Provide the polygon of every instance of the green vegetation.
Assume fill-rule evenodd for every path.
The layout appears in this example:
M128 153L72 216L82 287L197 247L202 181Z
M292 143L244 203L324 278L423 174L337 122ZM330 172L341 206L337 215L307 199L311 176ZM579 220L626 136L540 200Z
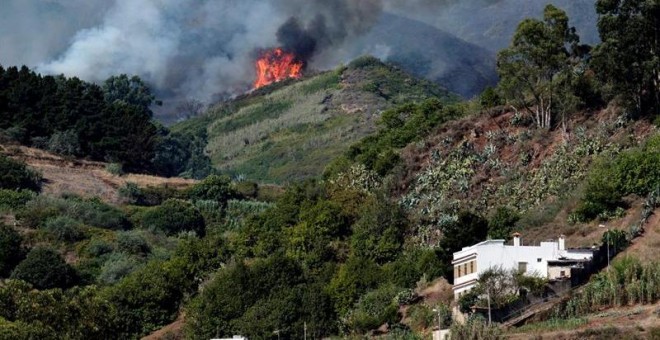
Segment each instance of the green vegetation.
M654 304L660 297L660 268L658 262L649 262L643 263L634 257L624 257L612 263L608 270L602 272L597 275L579 292L570 299L555 309L555 316L562 318L568 318L577 317L609 307L625 306L635 304Z
M0 189L0 211L13 210L17 210L24 206L28 202L34 199L35 193L31 191L27 190L13 191L15 190Z
M587 319L583 318L554 318L552 319L535 323L524 325L515 329L514 333L522 333L545 332L563 330L569 330L578 328L588 323Z
M492 325L488 325L487 320L482 320L484 318L476 317L474 318L470 318L465 324L457 323L452 324L451 328L452 339L474 339L495 340L504 339L503 331L498 326Z
M587 179L587 186L584 199L574 213L574 219L584 221L593 219L605 213L613 211L620 207L624 207L623 197L631 194L635 194L643 197L660 187L660 135L656 135L641 147L624 152L611 159L603 160L594 166Z
M660 75L660 60L657 55L660 48L660 42L657 38L660 30L660 16L657 2L652 1L626 0L622 1L598 0L596 4L596 10L599 15L598 28L602 42L593 51L593 63L605 85L605 91L609 98L619 97L625 105L639 115L650 115L660 116L660 83L658 79Z
M0 155L0 189L18 190L25 189L39 192L41 179L41 175L34 171L27 168L25 164L14 160L4 155Z
M648 119L657 112L657 100L652 95L656 60L648 56L649 34L657 10L646 2L597 2L603 44L593 49L581 44L564 11L549 5L541 20L529 19L521 22L510 46L498 55L501 83L471 102L459 103L441 87L412 78L372 57L364 57L336 70L262 88L169 129L153 123L149 109L155 98L138 78L113 77L100 86L62 77L39 76L26 69L0 69L0 106L2 137L71 157L109 160L108 170L123 176L123 169L205 179L185 190L127 184L118 190L124 204L112 205L98 199L38 194L40 176L7 157L0 158L0 215L15 226L0 225L0 276L8 279L0 282L0 338L139 338L185 315L185 337L207 338L237 334L259 339L296 338L306 330L309 337L366 336L386 324L390 338L416 339L439 321L444 327L452 324L448 305L421 302L422 289L438 277L453 282L452 253L489 237L507 239L515 228L547 226L571 203L580 201L571 221L623 216L631 195L646 196L640 224L628 232L609 230L601 241L616 255L642 230L658 203L660 139L636 118ZM536 327L547 329L569 328L584 322L577 317L601 308L636 303L654 303L660 298L659 266L623 258L601 273L554 312L554 319ZM493 307L507 307L521 299L521 291L539 295L547 280L494 267L480 276L477 287L456 302L463 311L485 304L482 293L488 290ZM466 324L450 325L455 338L499 339L504 334L473 314ZM638 116L614 105L606 112L591 113L611 99L610 89L621 91L622 103L637 102ZM621 59L621 69L602 69L616 57L617 50L635 54ZM639 89L621 78L623 67L636 72ZM256 181L291 182L282 188L260 184ZM237 179L216 175L209 162ZM633 27L621 28L623 18L632 18Z
M525 19L518 26L510 47L501 51L498 55L498 70L501 80L498 86L513 107L524 108L533 115L536 125L540 128L551 128L553 124L553 116L558 112L570 112L576 109L580 100L574 93L573 86L582 75L574 71L585 62L589 46L579 46L579 38L574 28L568 26L569 19L565 12L551 5L545 6L543 21L532 19Z
M40 289L61 288L68 288L77 284L78 276L74 269L70 265L66 264L63 258L58 253L51 249L39 247L31 250L26 257L13 271L11 277L14 279L22 280L31 284L36 288Z
M1 223L0 224L0 277L7 277L8 275L19 262L23 259L22 238L15 230Z
M62 198L58 198L46 196L38 196L29 202L17 212L17 216L26 226L35 228L44 224L50 218L61 216L66 216L87 225L113 230L121 230L130 228L131 224L125 214L120 210L103 202L99 199L85 199L74 196Z
M194 232L198 235L203 236L205 232L205 226L204 219L200 212L191 203L184 201L171 199L166 201L162 205L152 208L146 212L142 218L142 225L150 230L161 230L170 235L177 234L181 232L190 231Z
M383 176L388 173L399 163L400 159L396 151L410 143L421 139L428 135L435 127L447 121L458 118L464 114L459 106L445 106L439 99L430 99L418 104L409 103L387 111L382 114L380 123L382 127L377 134L370 136L351 146L345 157L352 161L364 164L368 170L372 170ZM336 172L338 167L337 162L342 162L341 158L329 167ZM332 175L326 171L326 177Z
M318 74L294 83L281 83L261 89L227 104L221 104L211 109L207 114L172 126L173 131L208 138L207 150L216 168L237 178L278 183L282 183L320 176L327 164L340 155L352 144L376 130L375 121L380 112L392 107L409 102L421 102L430 98L435 98L444 103L456 100L447 91L431 82L415 79L395 68L370 57L364 57L346 67Z
M210 161L204 154L198 138L183 134L173 134L152 120L151 103L158 103L148 87L137 77L123 75L110 77L101 86L84 82L77 78L66 78L62 76L41 76L26 68L10 67L6 69L0 65L0 141L11 141L43 149L68 157L83 157L115 163L115 170L120 165L124 170L135 172L150 172L166 176L185 174L191 177L202 178L210 173ZM16 189L16 183L4 183L9 179L1 170L0 184L2 188ZM6 167L4 156L0 161L0 167ZM32 185L30 189L38 189L38 185ZM16 174L7 172L11 177Z
M235 198L236 194L231 186L231 180L225 176L209 176L202 181L196 184L189 189L187 195L194 200L210 200L215 201L223 205L225 205L228 200Z

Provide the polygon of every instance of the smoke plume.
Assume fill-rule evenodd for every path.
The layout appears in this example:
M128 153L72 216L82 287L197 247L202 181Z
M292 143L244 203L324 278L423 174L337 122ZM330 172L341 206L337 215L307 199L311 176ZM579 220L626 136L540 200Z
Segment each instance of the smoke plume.
M523 0L223 0L4 0L0 17L0 62L4 66L25 64L43 73L76 76L88 81L99 82L119 73L135 74L147 81L168 107L176 107L176 101L194 98L208 102L249 90L255 75L254 61L256 51L280 46L293 52L310 68L325 69L347 62L361 54L374 54L385 58L401 46L397 41L367 42L364 37L377 36L372 30L386 28L395 32L404 32L407 27L390 27L397 24L410 25L405 21L387 22L386 12L421 21L492 51L507 43L511 32L523 15L540 15L539 5L521 5L535 2ZM588 0L557 0L567 6L593 7L593 2ZM415 41L420 47L429 42L428 37L404 37L406 43ZM435 56L422 56L433 61L430 65L442 65L443 61L434 61ZM438 74L441 69L431 69L428 74Z

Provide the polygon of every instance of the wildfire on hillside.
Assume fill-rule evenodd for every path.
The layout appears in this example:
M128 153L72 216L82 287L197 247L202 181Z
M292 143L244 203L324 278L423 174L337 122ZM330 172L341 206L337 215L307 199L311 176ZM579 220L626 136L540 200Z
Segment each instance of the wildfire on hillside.
M257 89L270 84L276 82L291 78L301 78L304 66L303 62L298 60L294 54L285 51L281 48L275 48L262 53L256 62L257 77L254 83L254 88Z

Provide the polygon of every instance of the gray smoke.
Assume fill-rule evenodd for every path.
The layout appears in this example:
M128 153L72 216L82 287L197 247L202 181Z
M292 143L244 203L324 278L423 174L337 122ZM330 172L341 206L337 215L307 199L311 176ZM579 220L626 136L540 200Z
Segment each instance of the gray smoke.
M389 23L383 19L386 11L403 17L418 20L493 51L506 44L518 21L524 16L538 16L543 5L541 1L515 0L219 0L3 0L0 16L0 64L7 66L25 64L43 73L76 76L88 81L101 82L110 76L122 73L139 75L153 87L160 98L174 108L176 101L191 97L208 102L247 91L254 78L254 58L258 50L282 45L296 50L311 68L328 69L362 54L374 54L385 59L397 46L392 42L373 44L364 41L374 27L386 27ZM564 5L574 8L588 6L593 12L593 2L586 0L559 0ZM410 36L404 40L418 40L422 38ZM387 27L395 32L402 31L394 27ZM429 70L435 75L439 70Z
M279 0L275 1L241 0L114 0L94 25L71 25L60 31L63 36L70 35L70 44L62 44L61 38L57 43L68 47L64 52L53 49L29 59L28 64L39 60L38 69L42 73L76 76L89 81L98 82L118 73L137 74L154 87L162 98L183 98L194 97L208 102L218 97L242 92L248 89L254 76L254 50L281 45L283 40L289 45L308 49L303 57L310 62L315 54L324 50L323 46L338 43L351 36L365 31L381 12L380 0L334 0L315 3L301 0ZM291 33L281 29L285 23L294 21L300 24L299 28L309 35L316 47L302 46ZM25 15L42 19L53 14L38 9L39 0L11 0L15 7L30 7L35 13ZM16 61L16 57L7 57L0 51L0 61ZM104 4L104 0L94 0L87 3ZM58 57L46 56L59 51Z

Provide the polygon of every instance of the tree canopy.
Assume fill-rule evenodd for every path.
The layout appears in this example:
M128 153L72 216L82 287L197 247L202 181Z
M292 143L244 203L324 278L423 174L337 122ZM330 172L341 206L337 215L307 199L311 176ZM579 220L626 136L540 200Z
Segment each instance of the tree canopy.
M596 10L599 15L598 28L602 42L595 48L593 64L597 69L601 79L608 85L609 95L619 95L629 107L639 114L649 114L660 115L660 38L660 2L653 0L597 0L596 5Z
M511 45L507 48L499 52L497 59L497 67L501 80L499 86L510 104L518 109L524 108L532 113L537 126L541 128L550 128L553 123L553 113L558 109L573 109L560 107L567 102L567 96L572 96L571 91L567 91L573 76L572 57L583 58L584 49L579 47L579 38L574 27L570 27L568 17L564 11L552 5L547 5L544 10L543 20L529 18L522 21L515 32Z

